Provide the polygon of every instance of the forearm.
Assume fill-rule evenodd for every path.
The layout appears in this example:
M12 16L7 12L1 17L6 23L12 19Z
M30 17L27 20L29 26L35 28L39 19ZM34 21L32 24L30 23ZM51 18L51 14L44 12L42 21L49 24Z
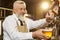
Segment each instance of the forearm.
M41 20L33 21L32 23L32 27L31 28L43 27L44 26L47 24L48 24L46 20L47 19L39 19Z

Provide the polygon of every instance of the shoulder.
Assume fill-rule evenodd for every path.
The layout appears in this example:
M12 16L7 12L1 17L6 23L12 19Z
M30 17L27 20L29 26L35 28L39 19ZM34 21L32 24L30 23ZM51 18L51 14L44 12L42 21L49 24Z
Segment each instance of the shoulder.
M11 16L8 16L4 19L9 19L9 20L13 18L13 15L9 15Z
M13 21L14 19L13 15L9 15L11 16L7 16L4 21Z

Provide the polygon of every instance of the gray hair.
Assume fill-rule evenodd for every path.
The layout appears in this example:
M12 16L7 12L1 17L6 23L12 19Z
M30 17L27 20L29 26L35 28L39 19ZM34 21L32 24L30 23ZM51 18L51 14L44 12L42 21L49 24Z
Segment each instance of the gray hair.
M17 7L19 3L20 4L24 4L26 7L26 3L23 1L18 1L20 0L16 1L13 3L13 8Z

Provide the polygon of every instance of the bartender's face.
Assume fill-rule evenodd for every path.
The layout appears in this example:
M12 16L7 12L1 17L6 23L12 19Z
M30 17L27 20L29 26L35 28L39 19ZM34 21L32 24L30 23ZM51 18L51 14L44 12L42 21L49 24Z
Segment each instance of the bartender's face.
M15 9L15 13L17 13L19 15L24 16L24 15L26 12L26 5L22 4L18 4L17 8Z

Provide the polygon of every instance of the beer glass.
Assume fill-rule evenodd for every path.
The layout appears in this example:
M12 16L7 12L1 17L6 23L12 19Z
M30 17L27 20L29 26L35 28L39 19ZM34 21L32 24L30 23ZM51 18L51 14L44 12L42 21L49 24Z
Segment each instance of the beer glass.
M43 33L48 37L51 38L52 36L52 29L46 29L44 31L43 29Z

